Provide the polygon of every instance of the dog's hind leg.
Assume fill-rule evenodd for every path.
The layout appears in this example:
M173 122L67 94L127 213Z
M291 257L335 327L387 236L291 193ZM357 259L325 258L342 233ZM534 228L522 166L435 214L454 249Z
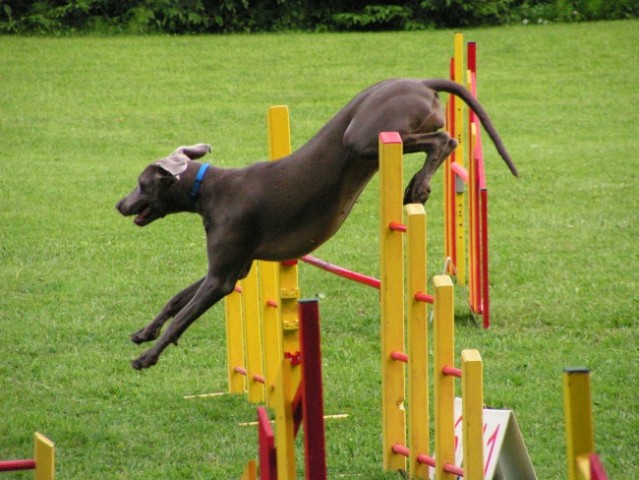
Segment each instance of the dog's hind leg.
M404 153L426 152L426 158L422 168L413 176L406 189L403 200L404 204L413 203L425 203L430 194L430 182L432 177L444 161L457 146L457 141L449 136L448 132L442 131L431 133L406 134L402 138L404 146Z
M192 299L206 277L203 278L192 284L174 296L163 308L155 319L142 329L131 335L131 339L134 343L139 344L157 339L164 324L171 318L177 315Z

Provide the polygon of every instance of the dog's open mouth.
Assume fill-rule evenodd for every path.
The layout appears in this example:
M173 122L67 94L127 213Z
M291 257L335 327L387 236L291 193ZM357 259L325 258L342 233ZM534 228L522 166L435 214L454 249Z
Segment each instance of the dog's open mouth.
M146 207L134 218L134 223L139 226L144 226L153 221L155 217L152 212L150 207Z

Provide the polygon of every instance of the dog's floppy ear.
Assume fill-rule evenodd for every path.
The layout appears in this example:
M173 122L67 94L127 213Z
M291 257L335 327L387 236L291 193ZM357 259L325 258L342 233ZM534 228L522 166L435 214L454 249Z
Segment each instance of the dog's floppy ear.
M204 156L211 151L211 146L208 144L197 144L192 146L182 146L175 150L171 156L185 155L192 160L198 159Z
M156 161L154 164L171 175L177 177L187 169L189 161L199 159L211 151L210 145L206 144L198 144L191 146L183 146L176 149L169 157Z
M171 156L157 161L153 164L160 168L174 177L176 177L182 173L187 169L189 159L182 155L173 155Z

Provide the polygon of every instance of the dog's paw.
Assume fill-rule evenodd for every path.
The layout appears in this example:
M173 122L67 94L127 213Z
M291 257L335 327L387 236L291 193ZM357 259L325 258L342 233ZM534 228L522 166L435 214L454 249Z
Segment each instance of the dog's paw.
M154 365L158 362L159 356L155 354L149 352L145 352L145 353L141 355L136 359L131 362L132 367L137 370L141 370L145 368L148 368Z
M141 344L147 342L152 341L158 338L161 329L152 329L144 328L134 333L130 337L132 342L136 344Z
M411 179L405 190L403 198L403 204L405 205L413 203L418 203L425 204L429 197L431 192L429 178L424 176L420 171L411 178Z
M413 203L418 203L425 204L429 197L431 192L431 189L429 185L419 185L415 186L411 184L405 191L403 200L403 204L405 205Z

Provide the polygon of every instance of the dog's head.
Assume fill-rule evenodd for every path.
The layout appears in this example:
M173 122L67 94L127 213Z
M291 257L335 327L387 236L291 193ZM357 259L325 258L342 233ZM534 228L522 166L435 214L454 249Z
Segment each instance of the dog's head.
M134 223L139 226L144 226L168 214L185 210L188 195L181 195L186 188L179 189L173 188L179 183L181 176L187 169L191 161L202 157L212 150L209 144L198 144L193 146L184 146L177 149L170 155L147 166L139 176L137 186L133 191L118 202L116 207L121 214L125 216L136 215Z

